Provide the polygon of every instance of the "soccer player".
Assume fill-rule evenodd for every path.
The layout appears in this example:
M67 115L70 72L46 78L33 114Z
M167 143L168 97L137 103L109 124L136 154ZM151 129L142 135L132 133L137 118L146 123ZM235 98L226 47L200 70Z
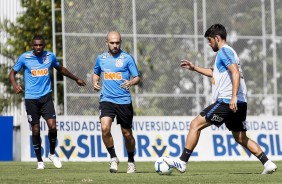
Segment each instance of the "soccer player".
M136 168L134 160L134 156L135 140L133 136L132 130L133 110L131 96L129 89L130 87L139 83L140 79L138 69L132 56L120 49L122 41L120 33L115 31L107 33L106 39L106 43L108 47L108 51L101 54L97 57L95 65L93 69L94 73L92 77L92 82L95 90L97 91L101 90L99 110L103 141L111 157L110 168L110 172L114 173L118 172L118 167L119 161L115 151L113 138L111 132L111 127L115 117L117 118L117 124L120 124L122 133L125 139L125 142L128 155L128 168L127 173L136 173ZM100 75L103 85L102 87L99 83ZM129 78L131 74L132 79Z
M55 148L57 140L56 117L52 96L51 80L50 79L51 68L54 67L59 73L72 79L80 86L86 85L84 81L80 79L71 73L64 67L60 65L55 56L52 52L44 51L45 46L45 42L42 36L34 36L32 40L32 50L24 53L20 55L17 61L11 70L9 77L14 90L18 94L24 92L25 104L28 120L31 126L32 130L32 141L36 157L37 157L38 165L37 169L44 169L45 167L41 154L40 122L40 118L41 116L46 120L49 130L48 136L50 144L50 151L48 158L52 161L56 168L61 168L62 166L61 162L55 154ZM16 82L15 75L23 68L24 70L24 82L25 90Z
M273 162L269 160L258 144L246 136L246 128L245 123L247 111L247 90L238 57L234 49L227 45L226 40L227 35L225 27L220 24L214 24L206 31L204 36L208 41L210 46L217 54L215 59L213 68L204 68L194 65L190 60L182 60L180 66L186 69L197 72L201 74L212 78L212 92L213 104L207 107L191 122L189 131L186 140L185 147L180 158L176 159L168 157L163 159L167 164L175 168L183 174L186 170L186 165L192 153L198 142L200 136L201 130L211 125L214 125L218 127L225 123L226 127L231 131L233 136L237 142L248 150L259 159L264 166L263 174L270 174L276 171L277 167Z

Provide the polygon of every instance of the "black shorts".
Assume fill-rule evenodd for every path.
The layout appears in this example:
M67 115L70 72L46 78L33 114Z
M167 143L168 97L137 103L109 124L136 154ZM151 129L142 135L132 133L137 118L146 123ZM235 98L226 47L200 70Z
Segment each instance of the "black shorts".
M38 99L25 99L26 113L27 111L28 120L30 124L36 124L40 122L40 117L42 116L46 121L49 119L54 119L56 118L56 114L55 111L52 97L52 93L49 93Z
M105 117L111 117L113 122L115 117L117 118L117 124L120 124L122 128L129 129L133 128L132 127L133 113L133 108L131 103L129 104L117 104L109 102L100 102L99 109L100 114L100 118Z
M238 109L235 114L229 107L229 104L225 103L221 101L218 101L204 109L200 114L201 116L205 117L206 120L211 123L218 127L225 123L226 127L231 131L247 131L245 123L247 110L247 103L238 103L237 105Z

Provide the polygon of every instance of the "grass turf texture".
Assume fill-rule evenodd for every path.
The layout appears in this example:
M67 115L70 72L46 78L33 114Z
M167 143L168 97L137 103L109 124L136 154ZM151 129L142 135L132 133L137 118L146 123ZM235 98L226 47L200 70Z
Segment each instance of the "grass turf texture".
M251 184L249 183L260 184L282 183L282 161L275 161L279 169L273 175L261 175L263 168L259 161L243 162L236 161L232 162L222 161L220 162L189 162L186 173L181 174L175 170L168 176L162 176L157 174L154 169L154 162L136 162L137 173L133 174L127 174L127 163L123 162L119 164L119 173L113 174L109 173L109 163L103 162L63 162L63 167L60 169L56 169L51 162L45 162L45 170L36 170L37 164L36 162L0 162L0 184L12 183L10 184L19 183L76 183L99 183L122 184L128 183L132 184L137 183L175 183L189 183L193 184L212 183L221 184L234 183Z

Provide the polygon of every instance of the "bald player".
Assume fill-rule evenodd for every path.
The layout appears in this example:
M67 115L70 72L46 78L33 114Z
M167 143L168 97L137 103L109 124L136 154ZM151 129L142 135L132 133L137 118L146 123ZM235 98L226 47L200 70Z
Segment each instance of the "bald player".
M120 49L122 41L120 33L115 31L110 31L106 37L106 44L108 47L108 51L97 56L93 71L92 82L93 86L96 91L101 91L100 94L99 110L103 141L111 157L109 172L114 173L118 172L118 168L119 160L116 154L114 146L114 141L111 132L111 126L116 116L117 124L120 124L121 130L124 137L128 156L128 168L127 173L136 173L136 168L134 158L135 140L132 131L133 110L130 90L129 92L130 87L138 84L140 80L140 75L133 57L129 54ZM99 80L102 80L102 86L100 86Z

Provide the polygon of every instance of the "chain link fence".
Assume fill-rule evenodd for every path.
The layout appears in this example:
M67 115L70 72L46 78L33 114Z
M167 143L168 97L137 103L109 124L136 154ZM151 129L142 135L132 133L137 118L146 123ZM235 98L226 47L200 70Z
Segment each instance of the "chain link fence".
M63 32L63 58L64 64L70 71L74 71L77 76L87 80L87 86L82 88L77 86L72 80L65 79L64 115L98 115L99 93L94 91L91 82L92 69L95 63L95 59L99 53L106 51L105 38L107 32L114 30L121 32L123 41L122 49L133 55L141 73L142 82L137 86L131 89L133 97L133 102L136 115L155 116L172 116L195 115L211 102L211 80L194 72L181 69L179 65L181 59L188 58L198 65L204 67L211 67L215 54L209 46L203 35L207 28L216 23L220 23L226 26L228 33L227 41L237 52L240 58L248 90L248 115L282 115L282 91L280 74L282 70L281 58L282 54L282 0L254 0L250 1L232 0L139 0L62 0Z

